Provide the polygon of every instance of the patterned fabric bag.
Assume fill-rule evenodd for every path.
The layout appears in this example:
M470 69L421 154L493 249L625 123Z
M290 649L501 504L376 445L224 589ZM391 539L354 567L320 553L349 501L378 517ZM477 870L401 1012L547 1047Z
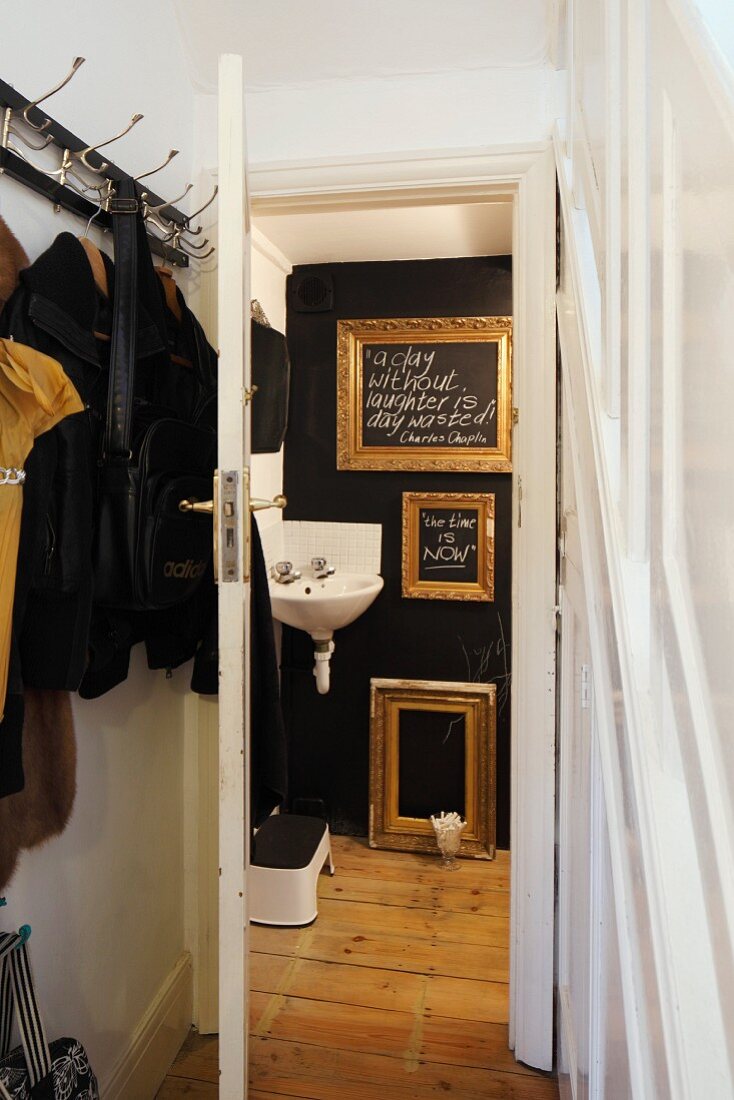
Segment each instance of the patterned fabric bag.
M0 1100L99 1100L98 1085L83 1046L74 1038L61 1038L48 1045L37 1001L27 946L17 933L0 933ZM14 1014L22 1045L9 1052Z

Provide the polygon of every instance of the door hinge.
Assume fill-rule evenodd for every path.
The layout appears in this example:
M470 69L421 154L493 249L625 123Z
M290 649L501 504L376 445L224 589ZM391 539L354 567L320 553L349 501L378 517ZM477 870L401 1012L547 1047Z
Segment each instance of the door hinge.
M522 490L522 477L518 476L518 528L522 528L522 499L523 495Z
M591 705L591 667L587 664L581 665L581 680L580 687L581 709L589 709Z
M519 408L516 406L512 406L512 425L514 426L518 424L519 420Z

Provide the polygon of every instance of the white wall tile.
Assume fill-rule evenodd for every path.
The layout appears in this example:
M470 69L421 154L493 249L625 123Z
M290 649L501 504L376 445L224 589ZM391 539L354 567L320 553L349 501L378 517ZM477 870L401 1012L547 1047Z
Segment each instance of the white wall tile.
M339 571L378 573L381 568L381 551L382 527L378 524L362 524L309 521L285 521L283 525L284 557L300 569L308 568L313 557L322 556Z

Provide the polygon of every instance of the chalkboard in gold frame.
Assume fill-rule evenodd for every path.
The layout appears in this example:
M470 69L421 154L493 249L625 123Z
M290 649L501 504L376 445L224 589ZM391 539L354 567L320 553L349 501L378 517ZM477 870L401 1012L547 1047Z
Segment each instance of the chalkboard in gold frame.
M402 537L402 594L404 598L417 598L468 601L492 601L494 597L494 531L495 495L490 493L430 493L404 492L403 496Z
M384 679L371 679L369 819L369 844L371 848L423 852L438 852L430 814L455 811L468 822L462 836L460 855L484 859L494 859L496 840L496 686L492 684Z
M386 470L464 472L511 472L511 361L512 319L508 317L453 317L341 320L337 322L337 467L341 470Z

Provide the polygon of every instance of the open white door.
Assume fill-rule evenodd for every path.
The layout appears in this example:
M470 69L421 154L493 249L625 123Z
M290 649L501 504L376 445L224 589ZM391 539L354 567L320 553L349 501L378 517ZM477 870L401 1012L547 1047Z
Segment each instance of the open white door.
M219 622L219 1095L222 1100L243 1100L247 1093L247 1031L248 1003L247 946L248 926L245 887L249 847L245 840L249 835L249 667L244 639L249 638L249 479L250 447L249 410L245 397L249 388L250 223L247 192L243 68L241 56L222 55L219 68L219 199L218 332L219 354L218 385L218 476L214 494L218 505L214 517L218 570Z

